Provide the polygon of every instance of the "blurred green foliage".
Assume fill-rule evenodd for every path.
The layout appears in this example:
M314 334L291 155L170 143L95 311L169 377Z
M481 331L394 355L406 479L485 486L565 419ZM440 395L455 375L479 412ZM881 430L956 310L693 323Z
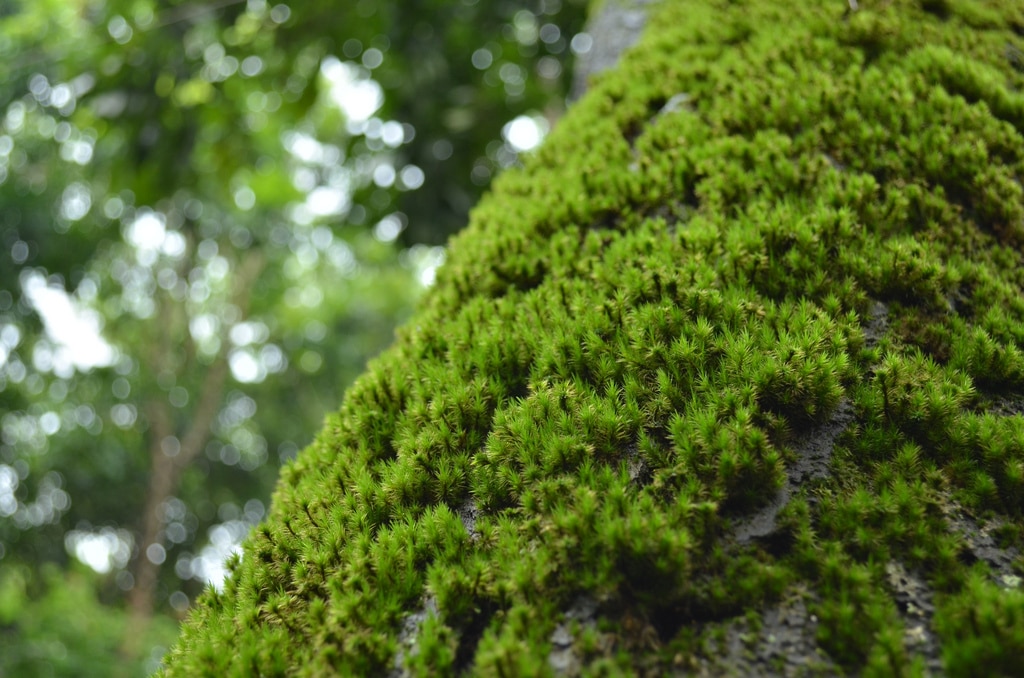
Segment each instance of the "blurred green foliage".
M82 565L72 565L65 570L48 563L40 572L32 572L24 565L4 568L0 575L0 652L6 676L33 676L39 678L62 675L100 678L149 674L157 668L164 650L175 638L177 630L173 618L159 617L148 627L144 644L149 654L129 659L119 656L119 648L129 620L127 612L97 597L97 574Z
M540 133L564 109L573 35L582 28L582 0L470 0L278 4L257 0L210 0L205 3L144 0L1 0L0 5L0 642L0 675L106 675L103 666L129 666L127 675L151 669L153 648L169 642L175 621L204 586L222 575L220 563L264 513L280 466L306 444L368 358L385 346L444 256L441 247L497 171L518 161L508 124L518 117Z

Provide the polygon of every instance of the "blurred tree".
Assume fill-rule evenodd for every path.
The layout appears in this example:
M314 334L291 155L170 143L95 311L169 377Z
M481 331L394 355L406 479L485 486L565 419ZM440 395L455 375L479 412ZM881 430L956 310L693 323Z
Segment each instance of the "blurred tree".
M536 141L563 106L570 41L583 19L580 0L502 1L306 3L301 9L257 0L221 0L201 4L139 0L0 1L0 296L0 591L25 593L0 621L3 648L29 641L35 620L51 602L99 588L96 605L109 606L110 627L126 628L119 609L127 600L134 630L157 610L179 615L206 581L218 581L222 560L262 514L279 465L303 445L368 357L382 347L444 255L437 246L457 227L490 177ZM0 668L38 673L65 672L46 656L2 653ZM69 667L83 640L68 630ZM123 652L145 658L147 647L125 645ZM75 559L101 576L77 574Z

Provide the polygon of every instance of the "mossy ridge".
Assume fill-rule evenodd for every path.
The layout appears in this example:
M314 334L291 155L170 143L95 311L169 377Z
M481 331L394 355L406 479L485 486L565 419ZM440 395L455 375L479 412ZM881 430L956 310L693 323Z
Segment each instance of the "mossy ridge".
M821 656L846 671L918 675L928 666L905 636L907 615L891 582L891 566L904 567L935 595L936 617L925 619L951 675L1024 672L1024 593L1002 588L948 516L963 510L999 525L1000 540L1020 554L1024 509L1024 413L1012 405L1024 396L1024 108L1020 9L1001 2L895 1L814 8L791 2L664 2L643 41L575 107L523 170L506 173L475 212L421 310L352 389L317 441L284 471L270 518L248 541L223 593L205 595L168 660L167 675L378 674L392 667L404 618L431 601L402 671L421 674L537 675L551 671L552 634L580 595L596 601L596 624L572 623L573 673L640 673L695 669L715 654L715 635L738 618L757 626L760 612L803 591ZM832 452L832 478L803 488L781 511L772 538L737 546L730 527L770 500L782 486L795 432L828 421L844 399L857 415ZM888 330L870 342L863 328L877 303L884 304ZM468 505L476 512L471 534L460 515Z

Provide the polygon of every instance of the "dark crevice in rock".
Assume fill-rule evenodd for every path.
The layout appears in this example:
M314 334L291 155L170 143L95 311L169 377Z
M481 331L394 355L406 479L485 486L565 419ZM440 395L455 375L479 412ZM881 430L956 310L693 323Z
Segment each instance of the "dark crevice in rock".
M848 399L842 399L829 421L813 428L798 437L792 446L796 459L786 467L787 479L771 502L752 515L740 517L734 520L733 536L740 545L769 537L778 529L776 518L789 502L790 498L808 483L828 478L832 451L836 441L856 417L853 406Z
M457 647L453 673L462 674L472 669L478 645L493 617L495 610L493 604L486 602L470 616L467 623L462 626Z
M620 224L622 220L622 216L615 210L607 210L597 213L590 225L589 230L593 231L610 230L618 230Z
M509 384L507 396L509 400L521 400L527 398L530 393L527 380L517 380L510 384Z
M720 609L715 609L703 600L695 600L691 599L680 604L664 606L653 605L650 610L649 625L656 632L658 640L663 643L669 643L678 635L681 630L690 625L702 625L725 621L732 616L731 612ZM705 574L697 576L694 580L697 588L705 589L712 584L713 576Z
M502 298L509 288L522 292L528 292L536 288L544 281L547 274L546 268L538 262L533 270L527 271L506 271L497 266L492 270L495 276L506 288L491 296L495 298Z
M943 20L949 19L951 15L951 8L948 0L922 0L921 7L924 11L934 15Z
M622 136L633 152L633 158L637 157L635 146L636 141L641 135L649 122L650 121L631 120L622 131ZM632 172L637 172L639 169L639 165L635 160L628 165L627 169Z

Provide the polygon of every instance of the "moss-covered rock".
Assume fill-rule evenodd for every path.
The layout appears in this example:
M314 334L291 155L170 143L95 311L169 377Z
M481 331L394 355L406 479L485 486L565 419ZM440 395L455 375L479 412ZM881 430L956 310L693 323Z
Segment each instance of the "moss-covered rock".
M1021 588L1024 488L1024 9L1004 0L832 0L828 2L669 0L649 7L648 31L615 69L604 73L523 169L503 174L451 248L448 262L419 312L354 387L313 445L284 470L269 519L250 536L223 592L205 594L168 659L167 675L498 675L737 674L1024 675L1024 592Z

